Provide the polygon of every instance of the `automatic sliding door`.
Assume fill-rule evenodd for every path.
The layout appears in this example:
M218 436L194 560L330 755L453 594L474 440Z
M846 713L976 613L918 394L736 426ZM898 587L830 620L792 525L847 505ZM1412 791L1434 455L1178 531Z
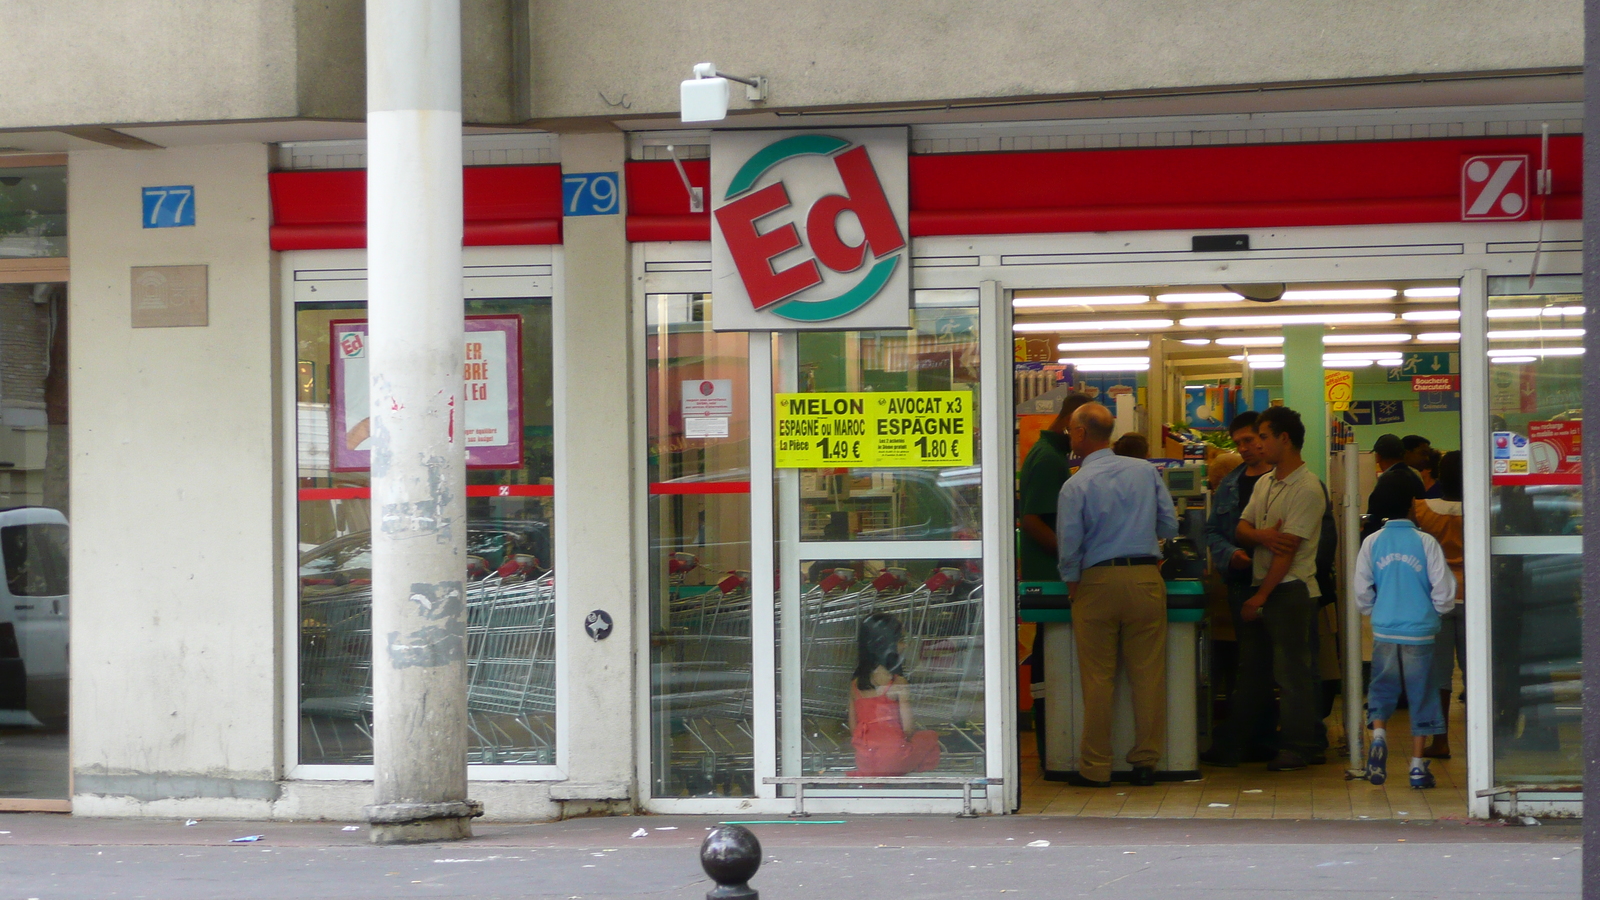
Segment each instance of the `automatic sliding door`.
M918 307L910 331L807 333L775 339L775 390L779 396L777 465L779 771L787 775L898 775L921 771L982 775L986 768L981 462L976 429L980 382L979 317L975 293L960 306ZM828 421L829 432L794 438L816 457L802 465L785 464L785 394L802 406L807 394L839 404L844 414ZM859 459L857 442L887 433L902 437L888 458L828 466L833 459ZM880 430L870 410L911 410Z

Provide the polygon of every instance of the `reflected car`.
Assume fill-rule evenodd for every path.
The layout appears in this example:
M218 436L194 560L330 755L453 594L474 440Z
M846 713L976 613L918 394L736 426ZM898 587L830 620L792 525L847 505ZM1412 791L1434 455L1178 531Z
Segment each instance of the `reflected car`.
M68 522L60 511L43 507L23 507L0 510L0 559L4 565L4 586L0 593L0 726L36 726L63 722L67 715L68 656L69 643Z
M468 527L466 581L475 582L496 575L509 581L531 579L551 569L551 543L547 523L535 520L491 520L474 522ZM303 553L299 560L300 599L309 600L371 590L372 545L370 532L362 531L334 538Z

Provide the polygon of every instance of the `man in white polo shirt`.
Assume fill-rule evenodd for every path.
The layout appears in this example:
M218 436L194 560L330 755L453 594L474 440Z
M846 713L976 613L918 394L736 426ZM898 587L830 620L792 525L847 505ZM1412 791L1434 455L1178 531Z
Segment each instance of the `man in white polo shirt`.
M1242 605L1239 641L1240 682L1230 714L1255 722L1269 704L1272 683L1275 679L1280 693L1280 753L1268 765L1269 771L1290 771L1325 761L1324 740L1320 729L1316 615L1320 593L1315 577L1317 549L1328 501L1322 484L1300 457L1306 430L1299 414L1285 407L1271 407L1260 415L1258 426L1260 453L1275 468L1258 482L1236 528L1237 543L1253 549L1253 595Z

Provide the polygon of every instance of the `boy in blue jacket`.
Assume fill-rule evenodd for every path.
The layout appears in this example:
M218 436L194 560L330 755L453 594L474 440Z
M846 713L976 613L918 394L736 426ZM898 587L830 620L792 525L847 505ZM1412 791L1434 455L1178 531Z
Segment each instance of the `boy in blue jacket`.
M1433 641L1440 628L1440 615L1455 607L1456 582L1438 542L1407 519L1392 519L1363 542L1357 561L1354 583L1358 608L1370 617L1373 632L1372 675L1368 693L1368 716L1374 733L1368 759L1368 780L1376 786L1385 782L1387 757L1386 724L1398 701L1403 681L1410 704L1413 751L1409 774L1411 788L1433 788L1436 782L1422 753L1428 737L1446 732L1437 687L1431 683Z

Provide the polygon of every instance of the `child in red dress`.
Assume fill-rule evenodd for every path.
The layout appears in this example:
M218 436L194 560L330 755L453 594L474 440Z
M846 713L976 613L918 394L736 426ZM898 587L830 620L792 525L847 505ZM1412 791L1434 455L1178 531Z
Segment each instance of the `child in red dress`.
M903 662L900 651L903 629L899 620L887 614L872 614L862 621L858 633L858 663L852 679L848 717L858 767L849 774L856 776L897 776L937 768L940 748L937 734L929 730L913 732L914 723L908 682L903 675Z

